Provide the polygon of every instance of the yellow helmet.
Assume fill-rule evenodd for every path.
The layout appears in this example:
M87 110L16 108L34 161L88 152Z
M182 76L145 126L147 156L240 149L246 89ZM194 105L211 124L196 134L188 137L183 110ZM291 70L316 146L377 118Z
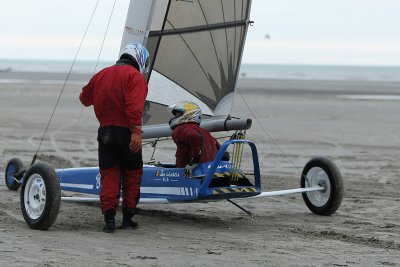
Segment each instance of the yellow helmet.
M177 126L184 123L195 123L199 124L201 123L201 119L202 113L200 107L196 104L192 102L188 101L182 101L184 102L179 102L168 107L169 112L173 114L172 115L176 116L170 120L169 123L171 129L173 129Z

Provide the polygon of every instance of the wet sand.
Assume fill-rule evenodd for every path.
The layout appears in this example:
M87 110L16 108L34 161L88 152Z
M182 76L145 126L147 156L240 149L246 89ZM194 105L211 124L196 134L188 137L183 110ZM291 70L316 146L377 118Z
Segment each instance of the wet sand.
M345 190L342 205L334 215L325 217L312 214L303 202L301 195L296 195L236 201L255 214L252 218L227 202L166 205L140 205L141 211L137 218L141 228L134 231L118 231L113 235L102 233L103 220L98 205L83 205L63 203L56 222L47 232L30 230L23 219L19 205L19 192L9 191L4 184L4 171L7 160L18 156L28 166L37 149L61 88L59 82L40 84L45 74L36 74L0 73L0 100L0 266L245 266L400 266L400 163L400 102L396 100L359 100L342 95L400 95L396 84L359 81L336 82L332 81L255 80L243 79L239 81L239 93L235 99L234 116L253 118L253 126L247 133L247 138L257 143L264 190L275 190L299 187L301 170L308 160L317 155L326 156L334 161L342 173ZM85 109L78 124L81 108L77 98L84 75L74 78L75 82L67 86L39 152L39 159L50 163L56 168L75 166L97 166L96 120L91 109ZM159 144L155 155L156 161L173 162L174 145L170 140ZM148 145L144 149L144 160L150 160L152 148ZM16 83L14 79L33 79L32 84L22 80ZM13 79L14 83L4 83L5 76ZM223 132L214 135L221 137L229 135ZM119 212L117 222L122 220Z

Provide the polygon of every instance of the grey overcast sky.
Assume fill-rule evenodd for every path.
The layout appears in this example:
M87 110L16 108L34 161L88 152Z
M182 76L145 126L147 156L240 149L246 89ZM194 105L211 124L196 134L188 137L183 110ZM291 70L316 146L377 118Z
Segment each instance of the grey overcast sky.
M288 64L380 65L400 66L400 0L253 0L251 18L256 23L249 30L243 58L243 63ZM17 59L72 60L74 57L97 0L0 0L0 59ZM77 60L96 60L114 0L100 0L98 9ZM129 0L117 0L116 6L100 60L114 60L117 56Z

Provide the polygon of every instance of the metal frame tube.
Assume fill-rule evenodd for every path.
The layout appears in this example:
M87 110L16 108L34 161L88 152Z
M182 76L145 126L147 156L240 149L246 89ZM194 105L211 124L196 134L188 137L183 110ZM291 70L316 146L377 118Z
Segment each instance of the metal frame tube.
M273 191L267 192L263 192L260 194L255 196L249 197L247 198L257 198L266 197L279 196L292 194L299 193L313 192L318 191L322 191L326 189L323 187L315 186L317 187L301 188L292 189Z
M300 188L284 190L266 192L262 192L261 194L254 196L243 198L234 198L237 199L246 199L266 197L279 196L300 193L310 192L321 191L325 189L324 187L312 187L308 188ZM207 201L202 200L196 201L189 201L171 202L166 199L162 198L141 198L139 202L141 204L159 204L178 203L182 203L205 202L212 202L222 200L226 199L205 200ZM98 197L61 197L62 202L79 203L99 203L100 201Z

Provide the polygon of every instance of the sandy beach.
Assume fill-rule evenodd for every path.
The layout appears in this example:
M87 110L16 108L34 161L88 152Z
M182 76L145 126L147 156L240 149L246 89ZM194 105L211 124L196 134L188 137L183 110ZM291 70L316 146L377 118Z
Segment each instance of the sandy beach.
M22 216L18 192L8 190L4 183L4 171L9 158L18 157L28 166L37 149L62 86L62 74L53 74L52 78L43 73L26 73L4 72L0 74L0 202L0 266L267 266L400 266L400 102L395 96L400 97L399 85L395 83L356 81L265 80L240 79L238 83L239 92L236 96L233 116L253 119L253 124L246 137L257 144L264 190L299 188L301 169L314 156L326 156L334 161L342 173L345 190L342 205L336 213L329 217L314 215L309 211L300 195L296 195L236 201L255 214L252 218L228 202L164 205L140 205L141 212L136 216L140 227L134 231L118 231L113 235L102 233L103 218L98 205L62 204L57 220L48 231L37 231L29 229ZM75 74L67 85L39 152L39 159L59 168L97 165L97 123L91 108L83 110L77 98L83 82L89 76ZM155 156L158 161L173 162L175 145L170 140L159 144ZM151 159L152 147L144 146L144 161ZM220 138L229 135L223 132L214 134ZM118 213L117 224L122 220ZM375 96L366 99L359 96Z

